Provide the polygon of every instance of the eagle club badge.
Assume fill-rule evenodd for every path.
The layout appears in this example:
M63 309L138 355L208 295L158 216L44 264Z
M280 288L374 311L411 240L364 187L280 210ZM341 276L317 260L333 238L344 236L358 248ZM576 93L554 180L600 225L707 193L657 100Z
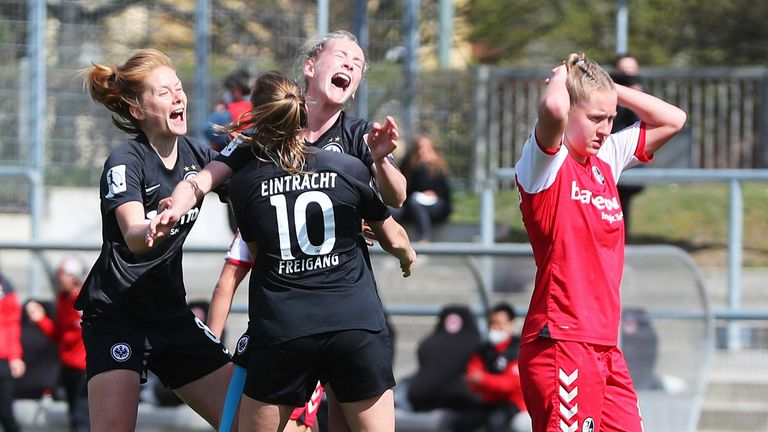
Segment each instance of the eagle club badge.
M126 343L120 342L113 345L111 349L111 355L114 360L118 362L125 362L130 358L131 354L131 347Z

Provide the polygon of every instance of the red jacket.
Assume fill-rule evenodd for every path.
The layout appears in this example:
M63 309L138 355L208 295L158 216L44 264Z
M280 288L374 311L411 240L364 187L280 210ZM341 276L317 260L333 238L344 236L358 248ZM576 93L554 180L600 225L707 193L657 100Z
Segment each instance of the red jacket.
M44 334L56 342L58 346L59 359L63 366L74 369L85 370L86 364L85 348L82 340L81 317L82 313L74 308L74 303L78 293L71 295L64 293L60 293L57 299L55 321L46 316L37 323L38 327L42 330Z
M470 359L467 365L466 377L478 373L482 374L479 383L468 385L471 391L481 396L484 402L488 404L511 403L515 405L522 411L526 410L523 396L517 359L509 361L503 371L499 373L492 373L486 365L486 361L479 352L475 352ZM493 347L496 353L501 355L506 350L512 340L511 338Z
M0 359L11 360L22 359L21 333L21 306L12 286L8 280L0 275Z

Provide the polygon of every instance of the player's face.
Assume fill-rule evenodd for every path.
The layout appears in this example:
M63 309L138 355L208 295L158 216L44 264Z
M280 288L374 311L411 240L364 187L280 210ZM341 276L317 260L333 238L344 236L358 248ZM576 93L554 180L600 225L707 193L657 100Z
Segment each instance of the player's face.
M320 51L315 59L308 60L304 70L308 83L307 95L323 96L329 103L341 105L354 95L362 79L365 63L364 53L358 44L350 40L340 39L335 39L327 42L324 48Z
M69 274L61 270L59 270L57 274L58 284L60 290L65 293L72 294L80 288L80 284L77 276Z
M617 95L614 90L594 91L588 102L572 107L569 113L568 121L565 133L565 142L569 150L578 161L583 162L588 156L596 155L611 132L616 113Z
M494 313L490 315L488 323L491 330L498 330L503 331L511 335L513 330L513 322L505 312L500 311Z
M182 84L176 73L171 67L161 66L152 71L145 80L145 89L141 97L142 110L139 115L142 129L147 136L157 136L172 137L185 135L187 131L186 113L187 97L183 89Z

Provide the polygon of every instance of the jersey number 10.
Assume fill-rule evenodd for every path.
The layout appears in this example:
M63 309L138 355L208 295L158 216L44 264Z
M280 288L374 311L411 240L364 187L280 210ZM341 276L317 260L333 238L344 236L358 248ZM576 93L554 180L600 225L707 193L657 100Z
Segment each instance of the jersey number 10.
M335 244L335 221L333 203L326 193L318 191L308 191L299 195L295 201L293 210L294 216L294 224L293 228L299 244L301 251L307 255L323 255L331 252ZM291 250L290 233L291 229L288 214L288 206L284 194L270 196L270 203L276 210L277 222L282 260L288 260L295 259ZM322 209L323 229L323 240L321 244L314 244L310 241L307 227L306 210L310 203L317 204Z

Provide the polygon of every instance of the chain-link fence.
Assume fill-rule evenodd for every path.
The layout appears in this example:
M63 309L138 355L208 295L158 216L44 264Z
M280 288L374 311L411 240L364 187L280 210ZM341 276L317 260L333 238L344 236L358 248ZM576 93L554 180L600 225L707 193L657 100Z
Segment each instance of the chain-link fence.
M205 118L194 111L211 110L222 94L224 76L237 69L246 69L252 74L276 68L301 81L301 66L297 61L300 45L317 32L317 2L313 0L257 3L236 0L138 1L72 1L47 2L43 26L44 64L36 64L32 37L38 22L30 12L39 0L5 0L0 15L0 105L0 167L34 166L34 147L44 144L43 166L45 185L96 186L105 157L127 136L112 125L108 111L93 102L83 90L81 70L92 62L121 64L135 48L154 47L166 52L174 62L189 96L189 119ZM331 2L327 28L363 32L370 69L365 81L367 91L362 114L354 101L348 111L378 121L391 114L402 126L406 103L413 100L417 105L414 131L430 133L443 147L459 184L468 177L472 144L472 77L465 71L420 71L415 86L419 95L405 94L403 0L374 2ZM28 183L24 178L4 176L0 189L0 211L28 211ZM436 2L423 2L418 13L422 36L418 56L434 56L436 36L423 29L433 28L437 18ZM34 118L35 93L29 77L38 72L41 67L45 78L43 119ZM43 128L43 144L31 139L34 128ZM205 124L190 124L190 133L200 136ZM198 79L201 61L207 61L208 73ZM356 8L368 3L364 12ZM207 14L201 17L201 5Z

